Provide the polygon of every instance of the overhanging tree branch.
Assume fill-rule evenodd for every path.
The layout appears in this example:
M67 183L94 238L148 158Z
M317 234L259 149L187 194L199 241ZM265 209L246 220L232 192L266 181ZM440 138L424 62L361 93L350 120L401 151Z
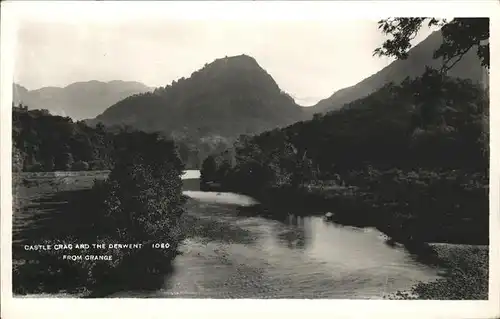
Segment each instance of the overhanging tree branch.
M457 55L451 56L443 65L440 71L443 73L446 73L456 65L470 50L473 46L474 45L470 45L467 49L463 50ZM446 65L452 60L452 59L457 57L458 55L458 59L457 59L449 66Z

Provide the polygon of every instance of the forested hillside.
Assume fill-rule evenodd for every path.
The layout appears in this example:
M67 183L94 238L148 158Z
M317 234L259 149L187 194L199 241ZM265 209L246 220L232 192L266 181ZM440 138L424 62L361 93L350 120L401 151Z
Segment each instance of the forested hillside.
M82 121L73 122L69 117L53 116L46 110L29 110L13 106L12 118L13 122L12 130L13 150L13 168L18 171L56 171L79 170L97 170L110 169L112 165L112 158L114 150L113 141L117 133L130 129L115 129L107 128L100 124L93 128L88 126ZM177 141L176 145L179 155L188 168L198 166L202 159L202 151L195 148L187 139L185 143ZM210 145L211 141L205 141Z
M405 60L398 59L386 67L353 86L342 89L336 92L331 96L318 102L316 105L306 109L310 114L311 118L314 113L322 113L330 111L337 110L347 104L358 99L363 98L392 82L398 84L408 77L412 79L422 75L425 71L426 67L437 69L441 68L445 62L442 58L435 58L432 53L439 48L443 43L443 36L440 31L436 31L408 52L408 56ZM483 76L484 70L478 57L475 50L469 50L457 63L454 67L447 72L447 76L463 79L468 79L475 83L481 83L488 79ZM478 23L485 23L481 21Z
M254 137L242 136L231 149L216 157L207 159L204 164L202 174L204 182L218 182L222 188L251 194L266 202L277 200L281 195L296 210L334 209L339 219L356 223L371 224L392 228L393 235L408 238L412 236L433 240L487 242L488 206L488 138L487 123L489 104L484 91L470 82L441 76L438 72L431 72L414 80L406 80L400 85L388 85L367 97L348 104L338 112L315 116L314 120L297 123L283 129L270 131ZM434 100L438 90L441 100ZM449 231L462 235L459 239ZM401 215L395 219L396 212Z
M243 136L228 150L216 157L210 157L203 163L202 180L204 187L210 188L216 185L224 189L251 194L268 206L278 202L287 207L274 215L287 214L293 212L309 214L318 211L331 210L337 222L366 226L374 226L386 233L394 240L406 243L409 247L426 242L445 242L479 244L488 244L489 140L489 97L487 81L476 82L448 76L468 54L475 54L483 80L488 78L488 72L481 67L489 68L489 20L484 18L462 18L449 21L432 18L390 18L379 21L379 29L390 37L373 53L393 57L405 62L411 61L410 41L424 24L441 26L442 44L431 53L433 58L442 60L442 65L418 65L425 71L414 79L410 73L402 82L389 83L368 96L344 105L338 112L331 112L324 115L316 114L312 120L297 123L283 129L270 131L254 137Z
M154 92L134 95L115 104L89 123L94 124L101 122L106 125L129 125L137 129L147 131L160 131L168 134L189 136L193 138L233 138L241 134L254 134L278 127L288 125L303 118L303 109L287 94L281 90L271 76L259 66L255 59L246 55L218 59L195 72L188 79L182 78L167 86L155 89Z

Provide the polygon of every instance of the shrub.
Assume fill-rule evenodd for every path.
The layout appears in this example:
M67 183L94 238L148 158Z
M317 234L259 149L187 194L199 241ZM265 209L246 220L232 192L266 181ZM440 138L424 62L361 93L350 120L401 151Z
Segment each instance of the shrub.
M124 277L142 278L167 271L170 267L170 261L175 257L177 245L182 238L179 223L179 219L183 211L182 181L181 176L184 168L181 161L176 152L173 142L162 140L155 134L149 134L138 132L122 134L117 137L116 146L117 154L114 168L111 172L108 180L101 185L97 186L104 199L103 204L103 221L100 225L99 235L106 235L107 239L117 243L125 242L142 243L144 248L136 250L123 250L119 252L114 252L114 263L103 264L101 268L95 270L95 277L104 276L113 282L118 283ZM151 243L169 243L170 249L154 249L150 247Z
M160 139L158 135L139 132L117 134L115 142L114 167L106 181L97 181L82 201L74 206L85 206L80 213L72 212L77 216L70 216L67 223L78 223L78 230L73 237L65 238L65 242L79 243L106 243L105 249L91 249L83 254L112 255L112 261L87 261L69 262L61 259L62 252L51 251L37 255L37 259L29 261L14 271L15 291L21 293L42 291L53 292L64 290L75 292L84 288L92 292L92 296L104 296L118 290L157 288L163 283L162 276L171 269L171 262L177 253L177 247L182 238L179 222L185 199L182 195L182 184L181 175L184 168L175 149L173 142ZM106 245L115 243L135 243L142 244L142 249L112 249ZM168 243L171 247L164 249L151 249L151 243ZM64 278L68 278L69 283L65 283Z

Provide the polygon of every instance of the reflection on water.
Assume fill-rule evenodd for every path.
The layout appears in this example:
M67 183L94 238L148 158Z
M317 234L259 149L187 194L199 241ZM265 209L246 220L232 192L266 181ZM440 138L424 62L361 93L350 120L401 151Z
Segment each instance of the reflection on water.
M183 225L187 238L179 248L184 253L175 259L175 272L165 279L164 288L154 293L135 293L125 292L122 296L134 297L169 298L173 297L192 298L340 298L348 299L357 298L380 299L385 294L409 288L419 281L427 281L437 278L438 271L415 261L402 247L386 245L386 237L375 229L364 229L345 227L324 221L321 217L301 217L290 215L280 221L257 217L248 206L256 203L252 198L230 193L200 192L194 180L185 179L185 195L192 198L187 202ZM240 212L239 206L246 206L245 213Z
M361 229L341 226L326 222L321 217L299 217L291 215L279 221L239 214L237 205L248 205L254 201L249 197L228 193L184 192L191 197L187 204L187 211L183 226L188 236L179 249L184 253L175 259L175 273L165 280L165 288L149 297L224 298L381 298L386 293L409 288L418 281L427 281L437 277L437 270L415 262L403 248L397 247L392 248L384 243L384 236L375 229Z
M193 191L190 190L182 192L188 197L197 199L200 202L205 203L220 204L244 206L249 206L254 205L259 203L256 200L248 196L233 193L221 192L213 192Z

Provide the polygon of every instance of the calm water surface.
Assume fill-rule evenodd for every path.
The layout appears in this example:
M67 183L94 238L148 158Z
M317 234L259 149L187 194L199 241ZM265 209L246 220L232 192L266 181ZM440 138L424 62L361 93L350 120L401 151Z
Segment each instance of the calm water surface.
M184 227L188 237L179 249L184 253L175 259L175 272L165 280L164 289L140 297L223 298L347 298L380 299L385 294L408 288L418 282L438 278L438 270L419 263L402 247L392 248L385 243L385 236L376 230L345 227L324 221L321 217L301 217L289 216L286 220L278 221L258 217L242 216L238 208L256 203L252 198L232 193L185 191L186 195L192 198L188 201ZM190 178L198 177L199 172L187 172Z

